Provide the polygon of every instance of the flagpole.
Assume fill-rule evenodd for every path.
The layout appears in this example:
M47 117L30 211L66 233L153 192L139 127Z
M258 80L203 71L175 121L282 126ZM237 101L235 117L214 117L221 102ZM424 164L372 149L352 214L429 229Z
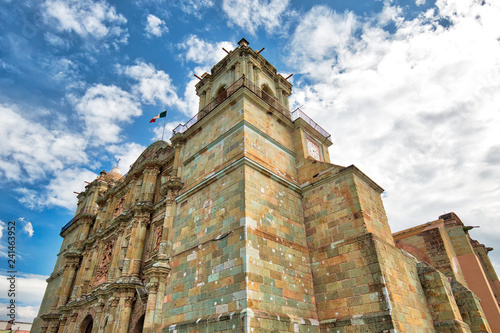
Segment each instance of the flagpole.
M164 135L166 124L166 117L165 115L164 125L162 135L162 142L164 139Z

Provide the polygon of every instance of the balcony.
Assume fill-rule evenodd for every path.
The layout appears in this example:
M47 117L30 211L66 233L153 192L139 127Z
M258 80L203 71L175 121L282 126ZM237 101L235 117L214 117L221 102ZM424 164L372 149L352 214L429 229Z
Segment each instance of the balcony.
M302 119L317 131L329 141L332 142L331 135L308 116L299 108L296 109L296 110L291 113L291 117L292 121L294 121L299 118L301 118Z
M245 87L259 97L273 108L285 116L288 117L289 112L287 108L281 104L278 100L261 89L243 75L242 77L213 99L197 114L184 124L180 124L173 130L173 134L183 133L192 126L211 112L219 105L231 96L238 90L243 87ZM291 113L291 120L294 121L299 118L301 118L312 127L316 130L328 140L332 143L331 135L308 116L300 109L297 109Z
M97 214L97 207L85 207L85 208L72 218L67 224L63 226L61 230L60 235L69 228L72 224L77 222L82 216L87 215L91 215L93 216Z
M242 87L245 87L255 94L270 106L285 116L289 117L289 109L283 105L274 97L270 95L256 85L244 76L242 76L224 91L214 98L193 117L189 121L184 124L180 124L173 130L173 134L183 133L192 126L211 112L219 105L226 100Z

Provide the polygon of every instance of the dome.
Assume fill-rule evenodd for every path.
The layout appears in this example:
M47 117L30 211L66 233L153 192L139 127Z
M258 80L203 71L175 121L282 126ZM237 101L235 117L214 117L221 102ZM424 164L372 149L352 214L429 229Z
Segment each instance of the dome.
M118 167L114 167L111 171L102 176L104 181L108 182L120 180L119 179L123 177L122 176L120 172L121 172L119 168Z
M121 174L121 171L118 167L114 167L110 172L111 173L116 173Z

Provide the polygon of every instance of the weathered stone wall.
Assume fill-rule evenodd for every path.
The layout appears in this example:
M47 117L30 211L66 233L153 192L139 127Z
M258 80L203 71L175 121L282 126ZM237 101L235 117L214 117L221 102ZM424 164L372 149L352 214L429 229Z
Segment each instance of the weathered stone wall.
M282 317L287 316L294 318L302 317L317 320L311 273L305 234L302 222L302 207L299 194L268 176L250 167L246 167L246 208L248 232L247 252L248 268L248 291L249 307L255 310L259 310Z
M394 244L390 228L381 197L381 190L376 188L364 179L360 178L359 175L354 175L354 184L359 202L364 223L368 232L372 233L392 245Z
M419 260L425 262L441 271L448 277L456 279L462 284L467 285L454 248L450 238L443 225L442 221L437 220L425 228L422 228L413 232L395 234L395 238L396 246L412 254Z
M293 150L293 144L292 140L293 130L293 126L290 120L284 116L281 116L278 111L271 108L268 104L264 102L245 88L244 91L247 96L245 99L245 105L244 120L254 126L259 130L263 132L266 136L271 138L288 149Z
M419 277L417 265L419 263L413 257L396 248L392 244L381 239L377 238L375 244L388 296L395 328L399 332L433 332L434 328L431 314L428 307L426 296Z
M218 315L246 308L245 293L245 284L243 268L243 257L245 249L244 228L241 224L244 220L244 167L239 167L231 172L178 202L173 234L174 242L172 252L171 271L167 288L163 313L163 324L167 326L177 323L187 324L200 318L206 319L214 313Z
M480 302L479 298L469 289L462 285L456 280L452 280L451 285L452 291L460 313L464 322L468 324L472 332L491 332L491 329L488 324L482 308Z
M421 283L424 289L436 332L471 332L470 328L463 320L453 294L451 286L447 277L437 269L425 263L418 263L418 271Z
M243 100L231 106L227 99L214 111L200 121L200 124L193 128L186 138L186 142L182 149L182 155L180 159L183 165L182 182L184 183L183 192L205 179L225 166L225 162L232 160L236 154L243 153L243 149L242 130L227 132L243 120Z
M305 192L303 201L305 226L312 267L314 289L319 321L323 330L333 328L347 332L354 332L360 329L377 332L393 328L389 310L387 295L383 290L384 286L381 269L372 235L368 233L359 199L358 188L359 181L354 173L347 171L329 179L323 183Z

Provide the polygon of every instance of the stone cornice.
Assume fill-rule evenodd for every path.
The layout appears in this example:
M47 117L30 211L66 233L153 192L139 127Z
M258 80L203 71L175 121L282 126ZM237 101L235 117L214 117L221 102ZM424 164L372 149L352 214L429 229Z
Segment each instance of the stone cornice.
M60 276L64 273L64 268L62 268L57 271L53 272L49 277L49 278L46 279L46 282L49 283Z
M79 308L89 306L93 303L97 303L99 301L103 299L108 299L114 296L119 292L124 293L136 293L136 287L145 287L141 284L133 283L125 283L115 282L110 284L106 283L103 283L86 295L82 296L76 300L66 304L66 306L58 308L58 310L66 312L68 311L75 310Z
M354 174L366 182L375 190L380 193L384 193L384 189L377 184L370 178L354 165L349 165L351 166L346 167L331 175L329 175L315 182L311 183L307 183L301 186L303 193L307 192L313 189L326 183L330 182L335 179L350 173ZM333 171L335 166L332 166Z

